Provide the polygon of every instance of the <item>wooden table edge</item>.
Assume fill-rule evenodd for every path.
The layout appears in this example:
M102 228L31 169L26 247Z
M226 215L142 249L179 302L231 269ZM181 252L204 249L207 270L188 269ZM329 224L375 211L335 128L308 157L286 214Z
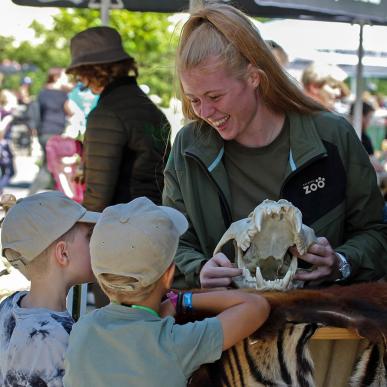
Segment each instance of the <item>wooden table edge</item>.
M322 327L318 328L312 337L313 340L358 340L363 338L354 330L344 328L330 327Z

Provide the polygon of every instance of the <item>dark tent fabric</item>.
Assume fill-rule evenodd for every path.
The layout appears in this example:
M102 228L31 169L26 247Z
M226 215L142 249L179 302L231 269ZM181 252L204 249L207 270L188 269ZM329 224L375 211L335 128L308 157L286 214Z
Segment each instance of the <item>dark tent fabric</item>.
M188 10L189 6L189 0L115 0L110 0L110 8L115 9L127 9L132 11L151 12L162 12L167 13L182 12ZM27 6L51 7L90 8L94 8L98 9L101 8L101 0L12 0L15 4Z
M276 1L270 0L220 0L217 2L222 2L233 5L252 16L272 17L283 18L297 18L321 20L330 20L346 22L354 22L363 21L374 24L387 24L387 0L293 0L289 1L285 0L280 0ZM110 0L110 7L127 9L132 11L153 12L181 12L189 9L190 4L190 0ZM101 8L101 0L12 0L15 4L33 6L96 8ZM214 2L214 0L208 0L207 2Z
M292 1L282 0L277 1L269 0L255 0L257 8L256 13L260 12L259 8L265 12L265 16L289 18L294 17L289 14L297 15L300 17L310 18L324 20L347 22L358 22L362 21L367 23L384 25L387 24L387 0L365 0L361 1L357 0L290 0Z

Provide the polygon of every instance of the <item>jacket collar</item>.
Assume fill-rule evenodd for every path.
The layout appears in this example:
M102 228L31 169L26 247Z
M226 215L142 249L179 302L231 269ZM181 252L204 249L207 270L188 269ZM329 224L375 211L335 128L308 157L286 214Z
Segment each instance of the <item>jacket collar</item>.
M294 168L289 166L290 170L298 168L312 159L323 155L327 153L326 149L318 133L315 122L312 115L303 115L296 113L288 113L290 129L290 156L289 163L294 163ZM191 141L186 147L184 151L194 155L200 159L206 166L209 172L212 172L220 162L224 153L224 141L212 127L205 123L193 123L192 131L200 131L201 135L195 137L195 141ZM198 125L202 125L201 129Z
M184 150L184 153L189 153L194 155L202 161L209 170L213 170L217 163L221 161L224 151L224 141L216 131L209 124L202 122L193 122L189 130L193 134Z
M126 76L124 77L118 78L114 80L105 87L100 96L100 100L107 96L109 94L114 90L119 87L129 85L137 85L136 77L132 77Z
M221 162L224 154L224 141L216 131L209 124L195 122L190 125L188 129L189 136L186 147L183 147L183 151L186 156L193 155L201 161L218 186L223 188L221 189L230 207L231 199L231 194L229 188L227 174L223 163Z
M296 169L298 168L312 159L319 157L327 153L326 149L318 133L314 118L314 114L306 115L301 115L297 113L288 113L290 125L290 149Z

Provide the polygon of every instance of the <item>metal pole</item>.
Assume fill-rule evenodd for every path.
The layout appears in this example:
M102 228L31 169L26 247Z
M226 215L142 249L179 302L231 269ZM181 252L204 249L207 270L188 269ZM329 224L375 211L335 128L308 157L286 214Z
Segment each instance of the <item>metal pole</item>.
M101 0L101 9L100 7L101 19L102 25L107 26L109 23L109 12L111 0Z
M204 4L204 0L189 0L189 11L191 11L198 7L203 6Z
M353 125L360 139L361 138L362 122L362 107L363 103L362 96L364 87L363 84L363 65L362 60L364 55L363 40L363 35L364 21L360 21L359 24L360 28L359 35L358 58L358 64L356 70L356 97L354 109L353 120Z

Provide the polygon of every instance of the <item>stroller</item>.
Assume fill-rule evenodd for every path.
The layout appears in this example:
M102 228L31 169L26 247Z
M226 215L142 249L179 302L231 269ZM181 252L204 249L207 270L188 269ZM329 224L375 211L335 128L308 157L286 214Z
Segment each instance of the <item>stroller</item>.
M55 181L55 188L63 193L70 198L80 203L82 202L85 188L83 183L79 182L77 179L81 167L82 149L82 143L78 140L68 137L64 137L60 135L53 135L48 141L46 146L47 162L47 169L52 175Z
M10 180L15 174L14 161L14 156L10 144L11 140L10 139L11 127L12 121L9 123L7 123L4 129L4 133L0 133L0 193L2 193L4 188L7 186ZM13 117L10 113L4 110L0 106L0 122L5 116Z
M7 136L11 141L13 145L13 149L18 150L22 150L26 151L28 155L31 155L32 147L32 130L31 130L28 112L28 107L25 105L19 105L12 111L13 118Z
M0 192L1 194L5 186L7 186L11 178L14 176L15 172L14 165L13 154L10 148L8 140L2 138L0 141Z
M52 175L55 181L55 188L63 193L70 198L82 204L85 189L85 185L79 181L81 176L82 154L82 145L81 141L59 135L53 135L47 142L46 146L47 168ZM76 321L79 317L86 312L87 294L87 284L77 285L70 289L67 299L67 308L70 312Z

